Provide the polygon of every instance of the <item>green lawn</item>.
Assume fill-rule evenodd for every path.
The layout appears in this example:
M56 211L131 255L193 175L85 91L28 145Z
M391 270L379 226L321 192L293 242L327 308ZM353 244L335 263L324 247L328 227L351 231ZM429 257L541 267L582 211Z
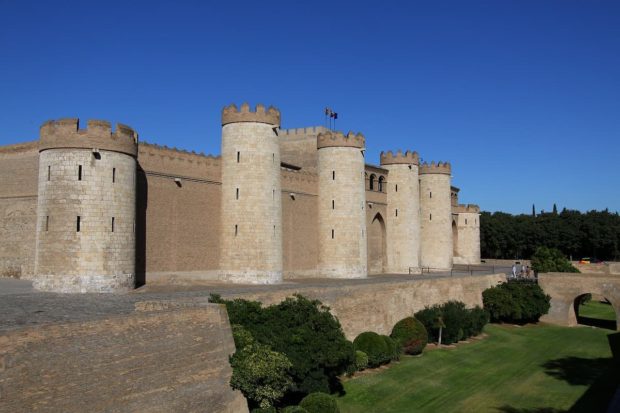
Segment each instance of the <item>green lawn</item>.
M346 394L338 399L341 412L498 412L521 413L561 411L569 409L579 400L571 411L602 412L618 383L618 372L613 368L607 336L611 331L588 327L567 328L547 325L530 325L522 327L489 325L485 328L488 338L455 348L426 351L422 357L405 357L385 370L359 376L344 383Z
M616 317L614 309L610 304L606 303L602 303L597 300L590 300L583 304L579 305L579 315L585 317L606 320L615 321Z

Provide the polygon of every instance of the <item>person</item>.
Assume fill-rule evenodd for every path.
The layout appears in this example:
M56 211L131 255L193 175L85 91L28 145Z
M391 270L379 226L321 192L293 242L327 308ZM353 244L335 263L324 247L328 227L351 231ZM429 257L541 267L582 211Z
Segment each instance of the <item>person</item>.
M512 278L516 278L516 264L513 264L512 269Z

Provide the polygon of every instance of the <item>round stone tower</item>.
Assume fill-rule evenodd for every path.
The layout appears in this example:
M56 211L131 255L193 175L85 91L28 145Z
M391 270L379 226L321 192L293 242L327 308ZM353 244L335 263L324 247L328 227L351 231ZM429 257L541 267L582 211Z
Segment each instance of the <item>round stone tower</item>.
M319 258L318 273L320 277L331 278L363 278L367 276L367 245L364 170L365 165L363 152L365 141L363 134L354 134L349 132L346 136L339 132L326 131L317 136L319 186L318 202Z
M469 204L467 205L461 205L453 206L453 213L456 223L456 239L454 242L455 248L453 260L455 264L480 264L480 209L477 205Z
M114 133L109 122L93 120L87 122L87 129L79 129L79 119L63 119L44 123L40 130L37 225L34 287L41 290L60 292L113 292L135 288L135 234L137 133L129 127L118 124Z
M419 273L420 233L420 199L418 171L419 159L417 152L407 151L403 153L399 150L395 155L390 151L381 153L381 166L389 170L387 190L387 223L386 227L387 239L387 272L394 273Z
M253 112L248 104L244 103L239 110L234 104L224 108L222 112L222 159L221 166L222 180L220 249L220 268L221 278L231 282L246 283L277 283L282 281L282 224L280 150L277 131L280 125L280 112L272 106L268 109L258 104Z
M420 207L421 233L420 266L434 270L446 270L452 268L453 247L452 228L451 193L451 167L449 163L436 163L432 162L431 164L424 163L419 169L420 181Z

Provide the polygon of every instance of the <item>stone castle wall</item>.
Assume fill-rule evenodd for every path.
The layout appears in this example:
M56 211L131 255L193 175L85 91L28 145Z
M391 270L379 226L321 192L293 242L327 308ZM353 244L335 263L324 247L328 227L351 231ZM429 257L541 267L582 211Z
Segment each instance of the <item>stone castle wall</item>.
M31 277L34 272L34 263L36 242L35 237L37 197L38 167L38 141L0 147L0 276L26 278Z
M241 393L230 388L229 383L232 372L227 358L235 351L231 330L225 308L215 304L181 308L170 308L164 303L138 303L142 310L126 315L108 315L95 320L24 327L2 332L0 336L0 413L15 413L40 411L61 412L105 411L114 412L161 412L166 411L236 413L248 411L246 402Z

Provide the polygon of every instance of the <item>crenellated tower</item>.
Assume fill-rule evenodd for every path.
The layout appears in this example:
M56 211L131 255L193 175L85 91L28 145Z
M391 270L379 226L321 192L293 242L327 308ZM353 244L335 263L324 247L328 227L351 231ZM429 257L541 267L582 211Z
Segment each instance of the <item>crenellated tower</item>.
M41 290L60 292L113 292L135 288L135 252L136 162L138 135L133 129L119 123L113 133L110 122L95 120L87 121L87 129L79 129L79 119L63 119L44 123L40 129L37 221L34 287Z
M226 280L239 283L277 283L282 281L282 224L280 150L278 139L278 129L280 125L280 111L270 106L267 110L263 105L259 105L252 111L246 102L238 109L234 104L224 108L222 112L222 159L221 163L222 191L221 201L220 260L221 277Z
M480 209L478 205L470 204L465 205L461 204L452 207L453 221L456 226L456 234L453 230L454 260L454 264L480 264Z
M394 154L390 151L380 153L381 166L389 170L387 190L387 221L386 225L387 243L387 272L394 273L420 273L420 198L418 173L419 157L417 152L405 151L399 151Z
M320 277L331 278L363 278L367 276L367 246L364 165L365 137L360 134L325 131L317 136L319 188L318 204L319 254L318 273Z
M420 210L421 232L420 265L435 270L446 270L452 268L453 246L451 200L451 167L449 163L433 162L429 164L425 163L419 167L420 183Z

